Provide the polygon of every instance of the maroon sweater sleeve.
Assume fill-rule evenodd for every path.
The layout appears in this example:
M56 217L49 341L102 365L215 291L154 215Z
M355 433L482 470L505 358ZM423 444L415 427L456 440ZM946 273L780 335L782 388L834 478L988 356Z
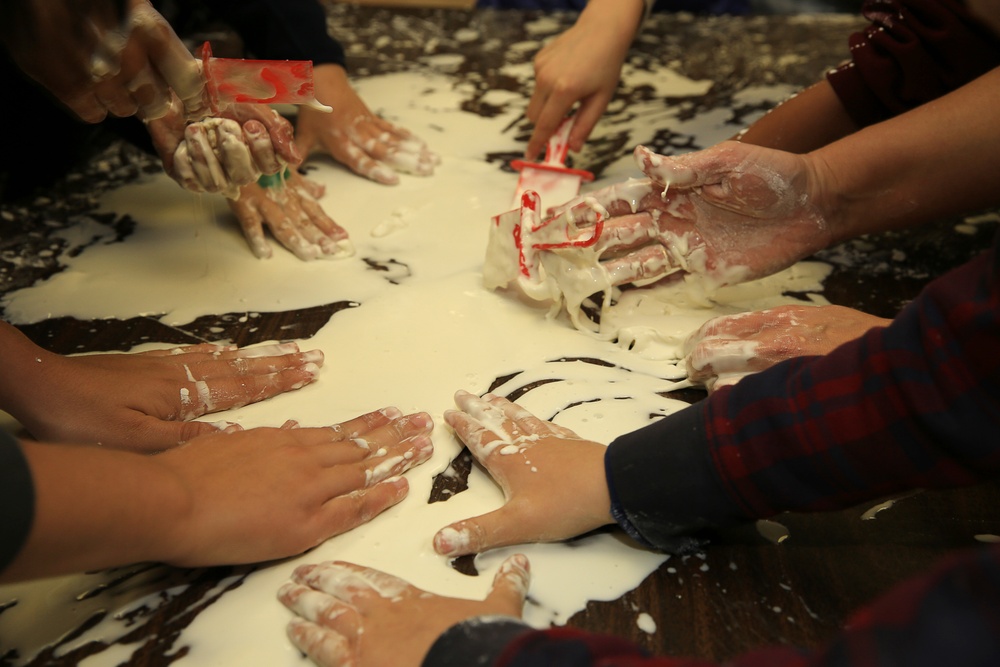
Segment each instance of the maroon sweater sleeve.
M880 122L948 93L1000 65L1000 38L973 17L961 0L864 0L862 15L871 22L868 28L851 36L849 42L851 59L827 74L827 79L854 121L862 127Z

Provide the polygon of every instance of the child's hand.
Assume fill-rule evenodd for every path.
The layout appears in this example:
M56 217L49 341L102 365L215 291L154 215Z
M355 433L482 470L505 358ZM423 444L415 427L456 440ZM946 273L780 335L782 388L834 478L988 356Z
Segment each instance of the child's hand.
M434 538L434 548L440 554L453 557L513 544L564 540L613 522L604 469L605 445L582 439L566 428L539 419L523 408L501 397L488 394L482 398L460 390L455 397L460 410L445 412L445 420L504 490L505 506L488 514L458 522L440 530Z

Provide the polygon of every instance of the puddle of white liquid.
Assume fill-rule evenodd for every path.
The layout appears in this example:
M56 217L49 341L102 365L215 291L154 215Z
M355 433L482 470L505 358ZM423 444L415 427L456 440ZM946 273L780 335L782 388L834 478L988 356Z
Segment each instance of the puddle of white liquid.
M461 575L431 549L432 534L448 523L497 508L503 500L500 490L476 467L470 475L469 489L444 502L426 504L433 479L461 449L441 417L458 388L482 394L496 378L523 371L496 391L503 394L541 379L560 379L527 392L518 403L602 443L685 405L658 395L685 384L676 344L712 315L798 301L780 296L783 290L818 284L824 271L804 266L743 293L736 291L720 307L690 306L619 312L623 325L663 331L655 345L624 347L577 332L564 316L547 320L545 308L530 307L510 295L483 290L480 274L491 216L506 210L518 177L484 161L486 153L522 150L503 129L520 113L520 108L490 119L460 111L461 93L447 76L411 73L357 80L358 92L374 108L398 109L399 100L412 100L389 118L419 135L443 158L433 178L403 177L397 187L379 186L324 162L309 176L327 185L323 206L350 234L358 253L353 258L303 263L278 247L269 261L253 258L220 197L190 195L161 175L108 194L102 207L137 220L136 231L123 242L89 247L47 282L8 295L5 304L10 320L20 324L63 315L86 319L152 314L175 326L207 314L290 310L350 299L361 306L338 312L312 339L299 342L302 349L322 348L327 358L318 382L299 391L207 419L236 421L247 427L280 424L291 417L305 426L331 424L386 405L429 412L436 420L434 458L409 473L410 497L371 523L329 541L304 556L261 569L201 613L183 633L174 648L190 647L176 665L300 666L300 654L286 640L284 626L290 616L274 596L297 564L330 559L353 561L390 572L434 593L473 598L484 596L503 557L518 550L530 556L533 577L526 617L535 626L562 623L592 600L614 600L636 586L666 558L638 547L617 533L601 533L567 544L531 545L478 556L479 577ZM88 588L96 574L18 585L19 604L0 615L0 637L6 647L16 644L23 659L85 617L65 593ZM127 624L111 616L68 646L123 636ZM411 274L393 285L361 258L404 263ZM118 647L85 660L87 667L120 664L134 647ZM721 138L717 111L701 116L706 144ZM594 188L638 172L622 160ZM563 357L595 357L616 365L609 368L578 362L552 362ZM383 235L385 221L399 216L404 206L406 223ZM657 124L633 131L637 143L649 140ZM697 118L682 123L688 132L697 128ZM0 588L0 602L14 589Z

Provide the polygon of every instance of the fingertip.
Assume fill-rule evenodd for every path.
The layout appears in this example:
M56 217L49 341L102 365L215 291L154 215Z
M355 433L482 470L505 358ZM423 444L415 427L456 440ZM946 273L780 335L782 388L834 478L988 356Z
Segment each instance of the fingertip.
M522 553L517 553L503 561L496 575L496 581L511 580L515 581L520 580L526 583L530 578L530 562L526 555Z
M394 406L388 406L378 411L389 420L394 420L399 418L403 416L403 412Z
M453 524L438 531L433 538L433 545L435 552L442 556L451 557L455 557L469 553L468 548L470 545L470 535L465 529L457 528L457 524Z
M299 585L291 581L288 581L280 586L276 594L277 599L287 606L289 605L291 593L298 588Z
M411 415L410 418L411 423L421 429L425 432L429 432L433 430L435 424L433 419L427 412L419 412Z
M505 597L510 595L512 603L522 605L527 595L530 582L530 564L525 554L515 554L504 561L495 575L490 595L496 595Z
M318 565L309 563L297 566L290 575L290 581L294 584L303 584L306 577L316 569Z
M215 421L213 422L201 422L219 431L226 433L231 433L244 430L244 428L238 423L227 421Z
M314 349L301 353L301 360L306 363L311 363L317 366L322 366L325 361L325 355L320 349Z

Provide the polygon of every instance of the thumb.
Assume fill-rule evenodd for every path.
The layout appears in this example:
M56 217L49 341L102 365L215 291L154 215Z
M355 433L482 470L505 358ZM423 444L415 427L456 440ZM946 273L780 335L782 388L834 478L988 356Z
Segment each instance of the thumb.
M496 547L525 542L524 536L518 534L517 527L520 523L508 510L509 504L499 509L479 516L454 523L438 531L433 540L434 548L437 553L444 556L455 557L482 552Z
M650 178L656 182L668 186L683 188L695 187L701 184L702 177L697 170L689 165L684 165L675 157L658 154L644 146L640 145L635 148L633 155L634 160L639 168Z
M293 142L296 151L301 156L303 160L308 157L315 145L319 142L317 133L309 123L298 122L296 126Z
M530 565L526 556L522 554L516 554L503 561L493 581L490 589L486 597L486 601L495 603L512 615L520 617L521 615L530 584Z
M676 156L669 156L657 154L645 146L637 146L633 155L636 163L647 176L657 182L671 187L691 188L718 184L745 161L751 152L759 148L736 141L726 141L703 150Z

